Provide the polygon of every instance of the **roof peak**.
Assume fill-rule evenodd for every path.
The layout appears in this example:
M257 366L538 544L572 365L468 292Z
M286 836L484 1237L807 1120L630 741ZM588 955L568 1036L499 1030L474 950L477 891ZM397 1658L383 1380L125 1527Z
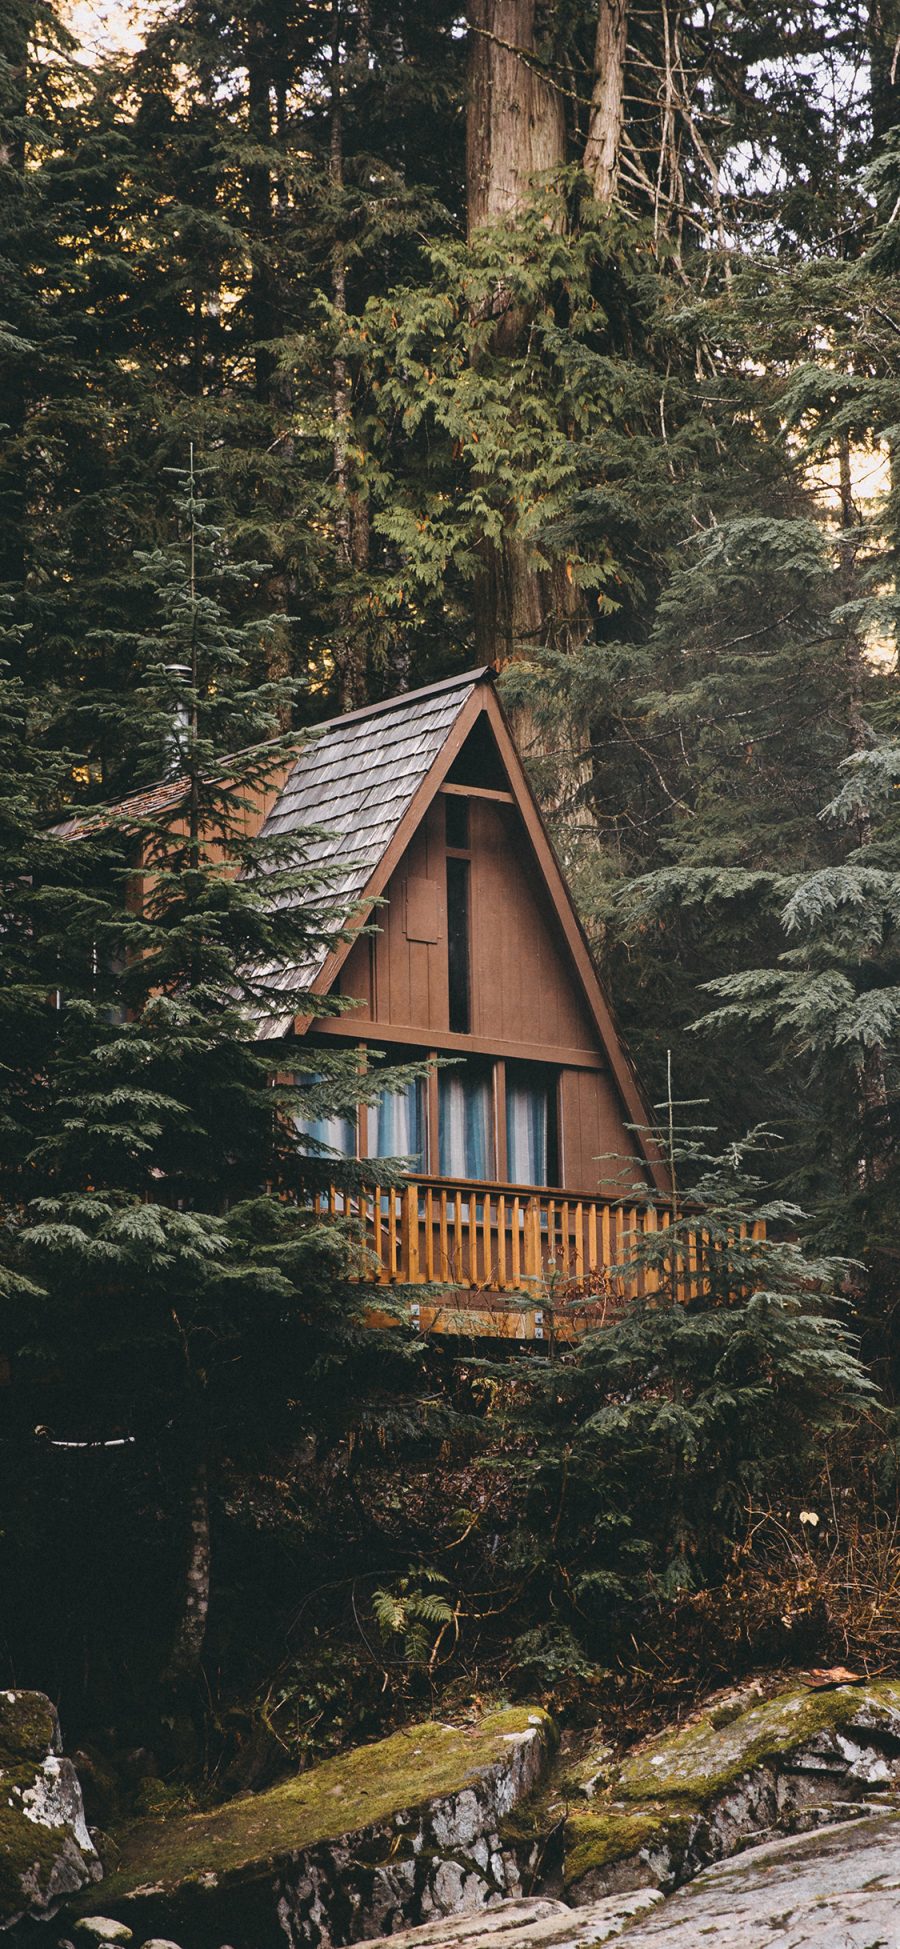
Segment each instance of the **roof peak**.
M469 686L483 680L494 682L496 675L495 667L489 664L464 671L456 675L416 689L397 693L378 702L351 711L339 713L331 718L314 723L302 728L298 735L313 736L344 724L366 719L416 703L430 696L448 692L458 687Z

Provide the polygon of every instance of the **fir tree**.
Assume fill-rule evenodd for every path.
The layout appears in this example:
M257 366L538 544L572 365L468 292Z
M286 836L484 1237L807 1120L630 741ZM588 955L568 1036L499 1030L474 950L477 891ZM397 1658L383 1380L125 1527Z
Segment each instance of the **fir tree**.
M325 1177L352 1191L362 1177L391 1180L392 1166L341 1164L302 1136L301 1115L348 1110L406 1073L386 1071L365 1083L352 1056L316 1055L316 1089L304 1090L281 1043L257 1038L268 1021L312 1013L308 969L349 923L324 876L305 860L302 834L287 843L248 836L248 814L297 752L295 737L257 742L273 723L281 692L253 679L258 625L230 621L225 602L239 577L208 520L191 471L179 500L180 540L144 555L147 625L130 652L138 682L120 705L140 765L166 754L169 776L136 798L68 825L68 871L45 875L30 904L40 965L58 959L58 1001L40 1082L41 1108L28 1135L18 1209L10 1210L6 1264L30 1296L11 1320L9 1344L25 1377L42 1367L66 1378L51 1386L50 1440L97 1443L155 1439L169 1426L171 1471L180 1476L190 1532L180 1609L174 1617L166 1680L180 1686L196 1675L209 1600L208 1473L218 1454L319 1433L327 1442L378 1417L388 1380L401 1399L416 1376L416 1359L397 1335L368 1332L354 1239L310 1209L305 1190ZM315 999L316 1016L342 1007Z

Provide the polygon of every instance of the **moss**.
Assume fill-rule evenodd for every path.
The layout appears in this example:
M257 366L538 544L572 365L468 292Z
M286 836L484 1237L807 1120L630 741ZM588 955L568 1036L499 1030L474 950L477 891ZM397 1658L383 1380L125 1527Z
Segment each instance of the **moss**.
M454 1727L425 1721L374 1744L357 1749L257 1795L243 1795L209 1812L137 1822L114 1833L120 1855L119 1869L103 1883L106 1906L149 1885L168 1892L196 1877L225 1877L267 1864L274 1857L335 1839L464 1788L480 1771L510 1754L505 1736L539 1727L549 1742L553 1726L547 1715L528 1706L495 1710L474 1726Z
M43 1760L49 1751L57 1751L59 1743L56 1713L49 1700L41 1692L5 1690L0 1692L0 1758L7 1756Z
M15 1767L3 1766L0 1770L0 1924L22 1912L35 1888L46 1889L62 1847L68 1837L68 1830L61 1826L49 1826L28 1819L23 1811L22 1795L36 1781L34 1764L23 1763Z
M616 1785L617 1796L632 1801L675 1799L705 1804L727 1790L741 1774L803 1744L820 1731L841 1729L853 1722L864 1707L869 1724L897 1725L900 1708L900 1682L884 1682L864 1687L843 1686L815 1693L801 1688L752 1705L723 1725L720 1713L706 1713L674 1732L644 1745L623 1763Z
M570 1815L566 1829L565 1881L568 1886L580 1881L587 1874L634 1855L655 1842L677 1843L686 1839L694 1810L682 1809L674 1816L657 1807L637 1811L612 1808Z

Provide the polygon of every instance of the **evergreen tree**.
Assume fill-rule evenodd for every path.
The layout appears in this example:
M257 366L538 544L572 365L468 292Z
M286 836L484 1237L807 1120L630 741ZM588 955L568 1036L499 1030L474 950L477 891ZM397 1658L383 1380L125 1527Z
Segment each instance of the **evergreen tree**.
M642 1614L688 1589L715 1583L742 1528L748 1499L760 1494L800 1495L827 1438L866 1407L874 1391L842 1317L846 1262L805 1253L795 1238L803 1213L768 1195L754 1165L767 1140L760 1132L716 1156L700 1130L677 1140L676 1161L688 1198L665 1230L634 1240L635 1257L643 1264L645 1292L578 1345L513 1380L512 1440L505 1460L524 1489L512 1561L527 1581L528 1607L543 1617L550 1608L590 1655L623 1647ZM699 1262L689 1250L688 1232L700 1224L705 1245ZM530 1634L522 1647L531 1659L539 1648Z
M189 1531L179 1605L169 1588L167 1682L175 1687L195 1678L210 1600L208 1473L219 1455L384 1426L416 1380L417 1357L398 1334L370 1335L354 1237L317 1214L308 1194L323 1178L353 1192L361 1178L392 1181L391 1165L341 1163L302 1134L305 1116L349 1111L407 1073L389 1070L362 1080L354 1055L316 1054L317 1083L285 1073L284 1044L257 1037L269 1022L312 1012L308 969L349 923L324 874L306 859L305 841L256 838L249 815L296 753L296 738L258 742L276 716L281 691L254 678L258 625L230 621L225 602L241 579L208 520L191 471L179 503L181 535L176 545L147 552L141 564L147 592L146 626L129 648L137 686L122 705L138 771L166 754L168 776L125 803L69 822L63 869L45 870L29 901L33 968L55 965L57 1006L42 996L45 1049L13 1200L6 1207L5 1263L18 1306L9 1311L7 1343L26 1391L32 1374L48 1440L75 1445L143 1443L152 1459L167 1428L169 1479L179 1480ZM342 1007L315 998L317 1017Z

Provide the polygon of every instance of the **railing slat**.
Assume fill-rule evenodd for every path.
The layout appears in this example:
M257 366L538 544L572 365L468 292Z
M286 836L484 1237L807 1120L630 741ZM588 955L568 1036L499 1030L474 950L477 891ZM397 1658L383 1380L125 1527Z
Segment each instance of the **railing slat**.
M483 1200L482 1217L482 1284L486 1289L494 1284L493 1273L491 1195L486 1192Z
M411 1183L406 1186L403 1196L403 1218L404 1244L403 1261L406 1281L410 1283L420 1283L419 1249L418 1186Z
M439 1257L440 1271L440 1276L442 1280L448 1281L450 1277L450 1262L448 1238L447 1199L447 1192L443 1188L439 1195L439 1225L440 1229L439 1240L440 1253Z
M388 1277L390 1282L396 1282L397 1274L397 1217L396 1204L397 1194L394 1188L389 1188L388 1195Z
M598 1258L598 1230L597 1219L598 1215L596 1205L592 1202L588 1208L588 1263L587 1267L588 1275L592 1277L599 1270L600 1262Z
M433 1193L430 1186L425 1190L424 1199L425 1261L425 1276L428 1283L434 1282L435 1277L434 1231L433 1210Z

